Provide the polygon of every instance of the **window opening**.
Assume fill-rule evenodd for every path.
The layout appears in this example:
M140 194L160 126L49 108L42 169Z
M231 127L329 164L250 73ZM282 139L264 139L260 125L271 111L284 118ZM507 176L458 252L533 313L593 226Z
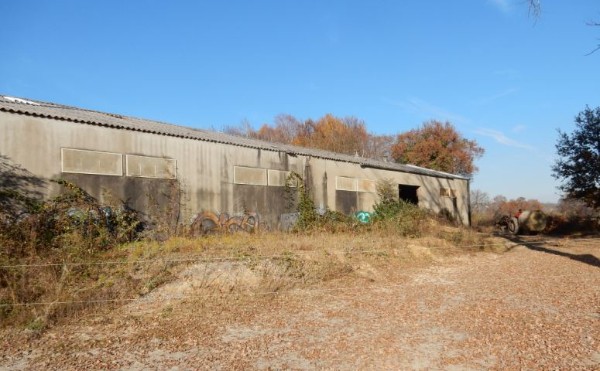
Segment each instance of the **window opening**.
M417 205L418 204L418 200L417 191L419 187L420 186L415 186L409 185L399 184L399 199L409 203Z

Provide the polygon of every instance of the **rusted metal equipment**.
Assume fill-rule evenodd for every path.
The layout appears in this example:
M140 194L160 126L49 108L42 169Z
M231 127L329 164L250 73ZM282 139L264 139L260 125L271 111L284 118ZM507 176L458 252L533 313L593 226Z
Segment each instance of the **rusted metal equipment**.
M506 231L512 234L527 233L540 233L546 228L548 219L547 215L540 210L529 211L531 210L526 210L517 215L512 216L506 215L502 216L497 223L497 225L502 231Z

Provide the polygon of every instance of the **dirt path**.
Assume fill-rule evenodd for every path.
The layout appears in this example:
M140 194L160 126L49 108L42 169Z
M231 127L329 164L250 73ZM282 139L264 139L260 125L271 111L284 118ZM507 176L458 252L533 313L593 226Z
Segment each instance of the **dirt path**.
M483 253L463 256L428 267L400 272L386 283L357 281L351 285L331 285L326 289L294 291L273 297L231 299L232 307L225 309L217 305L198 308L198 301L178 301L150 307L143 313L132 304L107 315L81 319L72 325L53 328L39 337L27 339L25 334L7 331L0 342L0 368L23 369L82 369L86 368L169 369L414 369L470 370L489 369L539 369L600 370L600 239L575 241L558 240L542 245L517 246L503 255Z

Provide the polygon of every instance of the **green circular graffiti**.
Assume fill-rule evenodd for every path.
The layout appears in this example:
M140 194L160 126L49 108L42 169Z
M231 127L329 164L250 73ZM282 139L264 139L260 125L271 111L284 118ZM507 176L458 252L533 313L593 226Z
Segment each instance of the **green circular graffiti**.
M362 223L369 223L371 220L371 213L364 211L359 211L355 213L355 217Z

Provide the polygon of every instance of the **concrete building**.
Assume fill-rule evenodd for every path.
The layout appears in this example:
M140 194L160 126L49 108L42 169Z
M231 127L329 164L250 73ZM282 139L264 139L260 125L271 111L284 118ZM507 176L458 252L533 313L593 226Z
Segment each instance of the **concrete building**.
M189 222L190 217L203 210L234 215L249 211L258 213L265 222L273 228L278 226L281 215L291 212L285 201L285 180L290 172L296 172L304 178L317 207L348 213L361 210L370 211L377 200L376 185L379 180L388 179L397 185L399 197L436 212L447 211L463 224L469 225L469 178L417 167L250 139L119 115L0 95L0 157L3 162L19 166L42 180L62 178L77 184L103 203L115 198L144 213L153 207L183 223ZM47 181L43 193L47 197L57 194L58 186Z

